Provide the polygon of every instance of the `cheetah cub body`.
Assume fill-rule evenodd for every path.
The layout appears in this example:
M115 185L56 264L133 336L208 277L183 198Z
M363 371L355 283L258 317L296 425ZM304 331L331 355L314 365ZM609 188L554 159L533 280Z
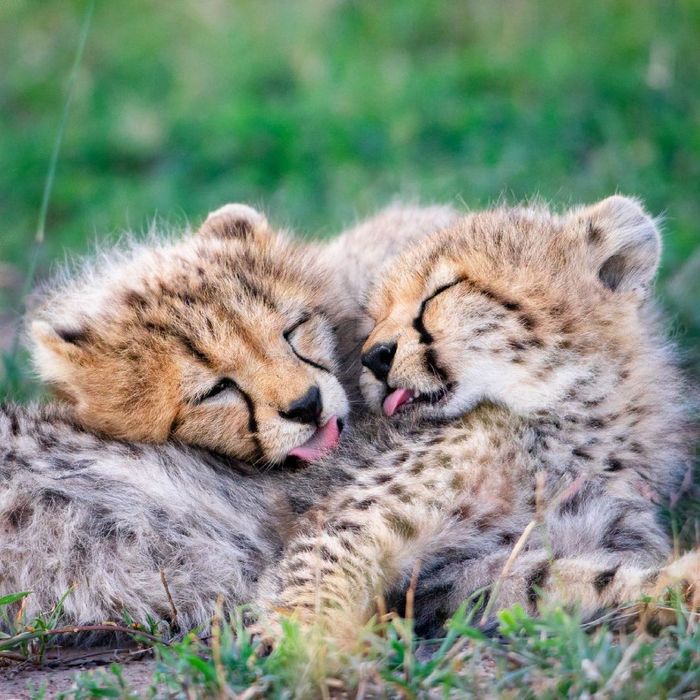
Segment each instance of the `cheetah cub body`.
M376 325L363 347L362 388L370 406L390 417L392 423L343 458L356 464L356 480L315 508L281 564L274 606L311 622L320 619L329 633L346 642L355 638L379 595L388 597L404 588L413 571L419 570L415 608L419 630L429 633L467 597L485 587L491 612L517 602L533 610L541 594L565 604L581 605L585 614L651 593L669 576L670 539L659 521L659 505L675 493L688 468L692 437L686 412L684 389L653 310L648 291L659 261L660 239L655 225L634 200L616 197L557 216L543 208L499 209L473 214L403 254L378 281L368 307ZM672 568L698 577L694 558Z

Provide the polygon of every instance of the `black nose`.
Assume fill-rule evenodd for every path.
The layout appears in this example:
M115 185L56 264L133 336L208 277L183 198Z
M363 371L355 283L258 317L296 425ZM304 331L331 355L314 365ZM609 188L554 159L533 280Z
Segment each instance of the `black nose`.
M397 343L381 343L374 346L362 355L361 362L364 366L371 370L377 379L381 381L386 381L396 352L397 347Z
M323 406L319 387L313 386L304 396L292 402L286 411L280 411L280 415L286 419L305 424L317 424L321 416Z

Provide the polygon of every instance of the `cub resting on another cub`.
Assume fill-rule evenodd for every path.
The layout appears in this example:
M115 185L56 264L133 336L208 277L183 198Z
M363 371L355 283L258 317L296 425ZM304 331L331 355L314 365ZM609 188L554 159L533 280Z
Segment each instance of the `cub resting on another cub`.
M675 369L648 293L659 262L660 238L654 223L634 200L613 196L596 205L554 215L543 207L500 209L467 215L458 224L419 242L384 271L367 306L376 324L363 347L361 387L370 406L400 420L396 431L353 447L353 454L331 457L356 463L356 479L311 509L278 569L270 570L279 591L267 607L310 623L318 622L341 642L351 642L373 609L375 597L405 587L414 568L421 566L416 593L416 621L421 632L454 611L465 598L486 587L493 598L491 611L518 603L534 611L540 592L564 604L579 604L584 615L650 594L680 575L700 584L697 553L661 569L671 552L669 537L659 521L658 505L675 493L689 468L693 436L686 409L684 384ZM509 562L516 541L523 549Z
M279 483L259 477L260 492L222 474L219 459L192 452L194 472L181 457L162 468L163 450L145 449L159 467L150 469L148 499L141 494L142 483L125 486L149 538L130 527L115 501L104 505L111 526L92 531L87 517L77 543L72 530L63 531L70 551L93 546L113 564L133 552L138 574L149 582L149 601L140 605L131 577L118 577L104 593L105 572L84 582L83 607L65 608L77 619L131 602L167 615L167 599L153 587L159 568L182 578L170 585L181 602L194 593L197 608L179 621L187 625L201 619L216 586L212 569L217 557L187 558L208 539L229 545L243 526L218 506L199 524L178 510L151 519L161 479L172 495L199 486L197 470L210 471L195 499L224 498L236 508L255 502L255 535L245 535L247 586L220 584L233 605L243 596L293 611L309 622L319 619L343 641L351 641L371 609L374 594L402 591L418 558L422 560L417 609L419 627L427 631L474 590L494 584L518 537L537 513L536 485L542 483L541 523L495 594L496 607L519 601L534 605L538 588L591 608L635 598L675 573L693 574L694 560L683 560L666 570L659 568L669 553L668 538L655 521L656 507L647 496L667 497L686 463L690 439L679 398L682 388L661 347L641 291L653 276L658 257L658 234L637 204L617 198L559 218L542 209L503 209L470 216L411 251L383 279L369 307L379 323L366 344L364 390L371 403L398 417L394 426L368 419L357 426L352 445ZM41 508L86 514L84 502L72 503L52 469L41 476ZM39 542L50 518L32 517L21 522ZM220 425L201 422L196 440L220 440ZM104 499L95 485L95 461L86 465L91 476L77 490ZM53 581L71 581L72 565L51 562ZM275 562L290 535L281 567L269 566L261 584L257 581L267 562ZM198 546L182 549L190 529L198 535ZM501 408L484 407L462 416L483 400L497 401ZM666 436L660 425L670 419L678 431ZM271 275L282 273L277 259L266 268ZM39 478L19 469L26 484ZM41 425L27 427L28 434L41 432ZM209 581L198 593L198 576ZM49 571L39 570L40 588ZM230 582L241 574L233 565ZM121 468L118 479L130 480ZM435 497L442 488L449 498Z

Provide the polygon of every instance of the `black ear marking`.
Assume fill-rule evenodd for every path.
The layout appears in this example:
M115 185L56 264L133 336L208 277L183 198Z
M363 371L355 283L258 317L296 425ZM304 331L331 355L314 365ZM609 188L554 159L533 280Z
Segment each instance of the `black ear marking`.
M265 216L253 208L243 204L235 203L229 203L210 213L199 230L199 234L219 238L225 240L246 240L252 237L257 231L265 228L267 224Z
M615 195L587 208L578 220L585 225L583 235L588 247L588 254L596 275L603 286L614 292L633 292L643 293L653 281L659 264L661 248L661 240L657 224L646 212L638 200Z
M603 285L612 291L616 291L625 278L626 274L626 265L624 256L620 254L615 254L609 258L603 263L598 272L598 276Z
M56 328L54 330L57 336L67 343L79 346L89 340L89 333L87 329L81 328Z

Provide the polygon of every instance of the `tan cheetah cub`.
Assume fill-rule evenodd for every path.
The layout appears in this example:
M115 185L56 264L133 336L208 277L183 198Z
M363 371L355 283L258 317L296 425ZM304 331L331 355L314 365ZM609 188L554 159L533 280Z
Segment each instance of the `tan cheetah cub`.
M654 223L634 200L613 196L593 206L556 215L544 208L502 208L469 215L403 254L379 280L368 305L376 325L364 345L362 386L369 405L391 417L391 423L330 460L356 464L356 480L313 509L295 540L288 545L277 582L279 592L269 604L308 623L318 622L342 643L351 643L373 610L377 595L390 598L405 587L413 569L420 567L416 607L418 631L431 633L466 598L484 587L490 594L489 612L518 602L534 612L541 593L562 603L580 605L585 615L656 591L660 583L683 576L699 581L695 555L663 569L671 551L669 537L659 521L658 508L678 487L690 464L691 432L686 411L684 387L655 314L649 291L659 261L660 239Z
M75 418L91 430L120 439L158 443L173 439L258 464L277 465L292 457L309 461L336 445L349 404L338 378L333 327L344 320L344 305L324 268L316 263L311 249L270 228L264 216L244 205L227 205L209 216L198 233L175 241L159 240L105 253L99 261L59 284L50 284L31 322L32 354L40 376L72 405Z
M47 285L38 309L30 318L32 355L40 376L74 407L74 415L87 427L114 438L161 443L171 438L257 463L277 464L290 455L305 460L317 457L336 442L349 405L336 376L354 389L359 373L359 336L367 321L358 303L378 269L404 246L457 219L450 207L394 205L325 244L305 244L271 230L264 216L243 204L229 204L210 214L198 234L179 241L150 241L123 251L112 250L74 276ZM297 444L302 437L310 440L303 446Z

